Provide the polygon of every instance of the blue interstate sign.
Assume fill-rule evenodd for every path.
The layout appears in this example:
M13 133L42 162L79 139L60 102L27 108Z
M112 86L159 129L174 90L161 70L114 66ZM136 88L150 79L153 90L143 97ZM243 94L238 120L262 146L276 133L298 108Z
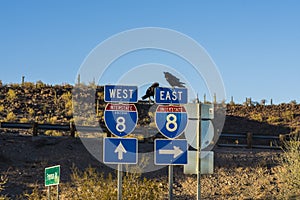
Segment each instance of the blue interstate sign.
M172 140L160 139L156 139L155 142L155 164L158 165L183 165L188 163L188 159L187 152L188 148L187 141L185 140Z
M105 85L104 88L104 101L107 102L129 102L136 103L138 100L138 92L137 86L130 86L112 85Z
M104 119L106 126L111 133L118 137L122 137L127 135L131 133L135 128L137 123L138 115L136 107L134 104L114 104L110 103L106 105L104 113Z
M166 137L172 139L178 137L182 134L185 129L187 125L188 118L186 110L184 106L173 106L159 105L157 108L155 115L155 122L158 129L160 133L161 133Z
M156 88L155 89L155 103L160 104L187 104L188 95L187 94L187 89L185 88L170 88L162 87L158 87Z
M104 138L103 153L103 155L104 163L109 164L136 164L137 162L137 156L138 146L137 139L135 138Z

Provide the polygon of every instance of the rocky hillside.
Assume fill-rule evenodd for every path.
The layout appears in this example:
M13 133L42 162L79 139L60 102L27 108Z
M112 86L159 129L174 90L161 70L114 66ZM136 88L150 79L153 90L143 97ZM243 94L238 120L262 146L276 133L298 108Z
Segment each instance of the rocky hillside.
M26 82L21 85L17 84L3 85L0 86L0 122L36 122L40 123L67 124L72 120L84 120L85 125L89 125L98 122L103 123L103 112L105 105L103 98L103 86L93 86L93 88L96 88L95 101L96 119L90 119L86 116L79 114L78 119L73 119L73 107L77 108L87 107L90 105L73 105L72 98L87 98L87 96L93 96L90 92L94 91L83 85L85 92L77 91L75 96L72 94L73 86L69 85L55 85L57 86L46 85L40 82L36 84ZM300 105L295 103L274 105L236 105L232 103L227 105L225 126L223 131L228 132L246 132L250 131L254 133L283 134L283 133L298 132L300 129ZM146 124L151 122L148 112L150 106L145 103L138 103L137 106L139 114L139 124Z
M258 105L254 106L236 105L227 105L226 120L224 130L227 131L240 132L244 132L263 133L273 135L291 133L300 131L300 104L287 104L283 103L278 105Z

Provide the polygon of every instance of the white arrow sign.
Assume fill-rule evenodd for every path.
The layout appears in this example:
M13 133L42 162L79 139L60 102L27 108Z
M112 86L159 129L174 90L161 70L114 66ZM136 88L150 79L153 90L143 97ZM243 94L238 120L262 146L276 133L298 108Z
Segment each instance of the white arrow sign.
M173 149L170 150L162 149L159 150L159 154L173 154L173 158L176 158L183 153L185 152L183 151L179 148L180 147L174 146Z
M118 159L121 160L123 159L123 153L127 153L127 152L122 143L120 142L118 146L117 147L114 152L117 153L118 153Z

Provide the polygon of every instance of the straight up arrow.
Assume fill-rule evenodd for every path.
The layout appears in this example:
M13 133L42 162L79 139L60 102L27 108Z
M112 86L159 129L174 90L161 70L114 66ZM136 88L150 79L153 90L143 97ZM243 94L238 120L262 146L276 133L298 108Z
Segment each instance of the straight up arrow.
M120 142L118 146L116 148L114 152L117 153L118 153L118 159L121 160L123 159L123 153L127 153L126 149L124 147L121 142Z
M175 146L174 145L173 149L161 149L159 150L159 154L173 154L173 158L175 158L182 154L183 152L179 147Z

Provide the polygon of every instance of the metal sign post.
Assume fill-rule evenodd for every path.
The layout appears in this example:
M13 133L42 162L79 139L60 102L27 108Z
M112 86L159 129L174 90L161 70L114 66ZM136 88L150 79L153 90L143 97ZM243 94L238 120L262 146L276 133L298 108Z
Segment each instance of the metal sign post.
M173 171L173 165L183 165L187 164L187 153L188 149L187 140L176 139L183 133L187 125L188 118L186 110L184 106L178 104L187 104L187 89L177 88L165 88L159 87L155 89L155 103L160 104L170 104L168 105L159 105L156 110L155 115L155 122L158 129L161 134L169 139L156 139L154 144L155 152L154 156L156 165L169 165L168 170L169 192L169 200L173 200L173 180L174 176Z
M201 198L201 104L202 103L198 104L198 112L200 116L199 117L200 119L197 125L197 133L196 131L197 137L197 157L196 155L197 161L197 200L200 200Z
M50 200L50 186L47 186L47 199Z
M185 136L189 144L194 150L190 150L188 156L188 164L184 166L184 174L197 174L197 199L201 199L201 174L213 174L213 155L214 157L213 151L208 151L207 148L210 145L215 144L214 137L215 133L214 132L214 127L212 121L211 121L214 117L214 105L208 104L197 103L195 104L190 104L186 106L187 110L189 114L189 124L185 132Z
M122 200L122 164L118 164L118 175L117 180L118 178L118 183L117 187L118 189L117 194L118 192L118 198L116 199L121 200Z
M133 132L137 124L138 114L136 106L133 104L127 104L130 103L136 103L138 99L138 90L137 86L108 85L104 85L104 90L105 102L109 102L105 108L104 114L105 124L109 131L118 138L104 138L103 151L103 160L105 164L117 164L118 168L117 179L117 199L122 200L122 178L123 174L122 169L122 164L137 164L138 142L136 138L121 138Z
M173 165L169 165L169 200L172 200L173 198Z
M57 200L59 200L59 185L57 185Z

